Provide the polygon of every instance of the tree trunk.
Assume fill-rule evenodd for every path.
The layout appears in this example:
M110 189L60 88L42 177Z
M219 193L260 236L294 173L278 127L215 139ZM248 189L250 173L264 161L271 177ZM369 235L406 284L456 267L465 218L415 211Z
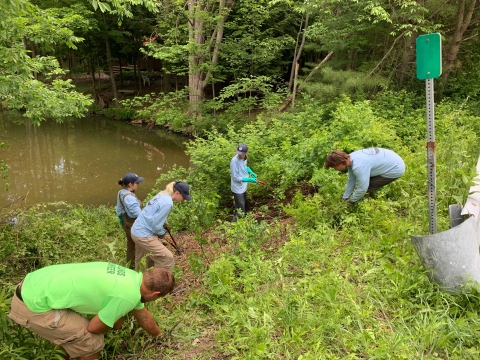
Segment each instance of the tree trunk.
M464 34L466 30L470 24L474 10L478 0L459 0L458 4L457 19L455 28L445 59L445 63L441 77L444 89L448 78L451 71L453 70Z
M200 49L205 42L205 39L203 33L203 24L198 15L198 13L204 10L204 5L202 0L188 0L188 8L190 16L189 23L189 40L191 44L195 44L195 50L190 52L189 57L189 98L191 115L195 117L199 115L199 104L203 97L203 90L205 86L204 80L205 76L202 70L199 69L199 66L202 62L203 55Z
M294 98L296 93L300 91L300 86L297 86L299 87L293 89L292 95L289 96L279 110L279 112L284 112L288 107L291 103ZM333 54L333 50L327 54L327 55L309 74L305 79L304 82L307 82L311 77L324 63L330 59Z
M31 44L32 49L31 52L32 55L31 56L33 59L36 58L36 44L34 42L30 42ZM34 72L34 79L37 80L38 80L38 74L35 70Z
M90 55L89 61L91 69L92 84L93 88L93 95L95 99L96 97L96 88L95 73L95 69L94 62L91 56Z
M291 93L294 89L293 84L296 70L298 74L298 62L302 54L303 49L305 42L305 32L308 27L309 15L307 12L305 19L305 24L303 28L302 40L300 45L298 49L299 50L295 49L295 55L293 60L292 65L288 89ZM298 44L298 39L301 33L302 33L302 29L300 27L300 29L297 36L297 46Z
M121 108L118 100L118 94L116 86L115 79L112 66L111 55L111 48L109 39L107 26L106 21L105 13L103 13L103 19L105 27L105 31L104 36L105 34L106 53L107 61L112 88L113 94L115 100L115 104L117 108Z
M68 74L69 79L72 79L72 75L73 61L73 52L70 50L68 53L68 64L69 76Z
M209 62L213 65L218 63L219 57L219 49L223 36L223 27L234 2L233 0L220 0L219 7L219 18L215 28L207 44L206 42L206 35L204 32L205 27L201 17L206 8L206 4L204 0L188 0L189 19L188 23L189 27L189 42L194 48L189 55L189 71L188 82L190 91L189 95L190 109L190 114L195 117L199 115L200 109L200 104L204 97L204 91L212 74L210 69L207 73L199 69L203 63Z

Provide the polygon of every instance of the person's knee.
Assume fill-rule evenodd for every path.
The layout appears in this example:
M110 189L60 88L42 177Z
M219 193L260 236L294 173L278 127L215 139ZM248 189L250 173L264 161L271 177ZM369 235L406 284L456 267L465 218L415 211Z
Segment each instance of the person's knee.
M155 267L159 267L169 269L167 270L172 270L175 264L174 258L173 254L169 251L165 251L163 255L161 256L156 256L153 258L155 265Z
M164 260L165 265L164 267L170 270L172 270L175 264L174 257L172 253L165 255L165 262Z
M54 342L63 347L68 354L73 358L82 359L97 359L99 354L104 347L104 334L96 334L92 333L85 329L77 334L72 338L65 342L61 341L62 342L54 341Z

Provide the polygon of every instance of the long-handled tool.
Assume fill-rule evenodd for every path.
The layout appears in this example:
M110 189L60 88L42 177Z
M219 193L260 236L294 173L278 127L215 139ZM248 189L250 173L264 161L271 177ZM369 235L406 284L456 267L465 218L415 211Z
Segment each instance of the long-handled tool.
M170 230L166 224L164 224L164 227L168 234L169 234L170 238L170 239L166 237L165 236L165 240L176 250L177 254L177 255L181 255L181 250L180 248L176 242L170 231ZM171 238L171 242L170 240Z

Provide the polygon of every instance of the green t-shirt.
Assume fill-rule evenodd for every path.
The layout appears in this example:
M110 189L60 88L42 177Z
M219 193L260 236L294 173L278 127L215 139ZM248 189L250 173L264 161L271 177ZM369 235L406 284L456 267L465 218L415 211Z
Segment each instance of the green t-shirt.
M104 324L112 327L117 320L132 310L140 310L145 306L141 301L140 287L143 275L119 265L105 262L93 262L89 263L79 263L48 266L30 273L26 276L22 286L22 297L27 307L33 312L39 313L55 309L71 309L77 312L87 314L97 314Z

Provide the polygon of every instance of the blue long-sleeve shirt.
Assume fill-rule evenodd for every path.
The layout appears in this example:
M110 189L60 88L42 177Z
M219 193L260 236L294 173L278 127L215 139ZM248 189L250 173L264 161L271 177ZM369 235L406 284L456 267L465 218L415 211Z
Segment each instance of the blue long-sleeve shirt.
M351 201L349 202L356 202L364 196L368 188L371 177L382 175L382 177L395 179L401 177L405 172L405 165L401 157L391 150L380 148L367 148L349 154L351 164L348 168L348 180L345 192L342 197Z
M140 201L136 198L135 194L125 189L121 189L117 195L117 199L116 212L117 216L123 215L124 211L128 217L132 219L137 218L141 212ZM123 207L122 205L123 202Z
M158 194L150 200L139 215L131 229L132 234L140 238L145 238L157 235L163 235L166 231L163 226L169 214L173 207L173 203L171 195L167 194Z
M246 192L247 188L247 182L242 182L242 178L248 178L249 176L247 169L247 160L241 159L236 155L232 159L230 163L231 185L231 192L238 194L242 194Z

